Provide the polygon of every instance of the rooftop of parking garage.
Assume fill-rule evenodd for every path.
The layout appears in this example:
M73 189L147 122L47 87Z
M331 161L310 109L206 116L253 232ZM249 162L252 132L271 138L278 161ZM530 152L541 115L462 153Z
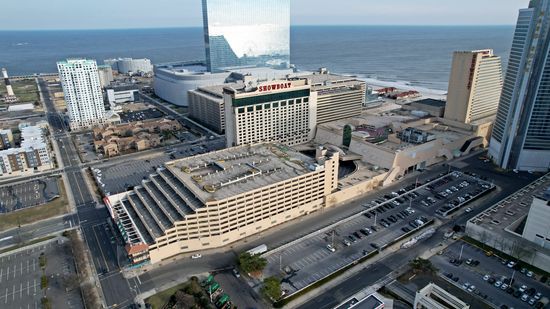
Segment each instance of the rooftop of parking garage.
M314 159L282 145L268 144L257 144L259 145L235 147L166 163L166 167L183 182L186 187L205 203L211 201L220 200L271 185L303 175L322 168Z
M516 224L528 214L533 200L533 196L541 196L550 186L550 173L549 173L525 187L497 203L483 212L469 220L469 223L482 227L492 232L497 233L501 232L505 233L507 229L510 229L512 225Z
M371 164L358 160L354 162L357 166L355 171L346 177L339 179L339 188L341 189L353 186L363 182L371 180L377 176L381 175L388 172L388 169L380 168Z

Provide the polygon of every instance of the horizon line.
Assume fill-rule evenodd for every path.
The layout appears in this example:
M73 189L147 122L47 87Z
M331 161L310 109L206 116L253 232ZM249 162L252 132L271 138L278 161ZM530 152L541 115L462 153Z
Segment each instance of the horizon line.
M517 26L514 24L413 24L415 25L407 24L293 24L291 27L510 27ZM102 28L57 28L27 29L23 28L15 29L2 29L0 32L19 31L87 31L110 30L138 30L161 29L189 29L204 28L201 26L154 26L152 27L124 27Z

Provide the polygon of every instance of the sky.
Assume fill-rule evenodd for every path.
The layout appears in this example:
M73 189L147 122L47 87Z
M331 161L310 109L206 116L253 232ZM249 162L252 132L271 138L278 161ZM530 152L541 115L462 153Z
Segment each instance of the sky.
M67 0L2 0L1 9L0 30L63 29L96 29L129 28L185 27L197 27L202 26L201 0ZM510 25L515 24L518 9L527 7L529 0L292 0L292 25Z

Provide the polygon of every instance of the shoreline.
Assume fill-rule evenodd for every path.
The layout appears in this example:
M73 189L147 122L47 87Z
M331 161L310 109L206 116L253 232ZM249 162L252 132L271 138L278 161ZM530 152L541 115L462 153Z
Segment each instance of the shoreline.
M405 82L391 81L383 81L378 79L358 77L358 79L365 81L367 85L373 87L373 89L379 88L390 87L394 87L400 90L415 90L419 92L422 96L422 98L428 98L440 100L446 100L447 95L447 91L427 88L418 86L413 86Z
M374 89L378 88L393 87L397 88L399 90L415 90L419 92L422 96L422 98L428 98L440 100L446 100L447 95L447 91L443 90L433 89L420 86L412 86L409 82L405 81L386 81L378 79L358 76L359 75L334 73L345 76L352 76L367 83L367 85L373 87ZM46 76L56 75L58 74L53 72L51 73L35 73L27 75L19 76L12 76L11 78L15 79L22 78Z

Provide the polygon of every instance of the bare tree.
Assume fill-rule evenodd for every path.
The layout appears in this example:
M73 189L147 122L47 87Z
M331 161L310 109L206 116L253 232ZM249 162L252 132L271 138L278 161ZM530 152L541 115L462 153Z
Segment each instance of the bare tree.
M69 275L64 275L62 279L64 285L67 291L70 291L75 289L79 287L80 283L80 280L76 274L67 274Z
M195 304L195 300L194 296L188 294L180 290L176 292L175 296L176 304L176 308L181 309L192 309Z

